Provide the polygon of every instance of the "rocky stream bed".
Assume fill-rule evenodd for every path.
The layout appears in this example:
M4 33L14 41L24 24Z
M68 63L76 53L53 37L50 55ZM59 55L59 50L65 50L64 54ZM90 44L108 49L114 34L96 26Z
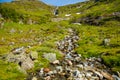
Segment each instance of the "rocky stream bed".
M28 78L27 76L26 80L120 80L120 75L119 71L118 74L114 74L109 67L109 66L104 65L104 64L101 58L99 57L95 57L85 58L81 55L76 53L74 49L79 46L75 43L77 43L77 42L80 38L74 30L70 29L69 30L69 35L64 38L64 39L57 42L56 44L58 49L64 56L62 59L58 60L56 59L56 55L55 55L51 53L42 55L47 59L48 58L47 56L49 55L49 59L47 60L50 60L50 66L46 68L42 68L38 70L36 72L26 73L28 74ZM22 47L20 48L18 48L11 51L11 53L6 56L7 61L10 62L14 62L18 64L21 70L22 70L25 74L27 69L28 70L34 67L34 61L37 60L38 56L38 53L34 52L28 53L30 54L25 54L25 50L26 48ZM30 47L26 47L28 48Z
M51 62L50 63L50 67L46 68L42 68L39 70L35 72L37 73L29 73L30 76L29 76L27 80L120 80L119 72L118 71L118 75L113 74L110 68L104 65L101 58L100 57L96 58L96 57L87 58L83 58L82 55L76 53L74 50L77 46L76 42L80 39L76 32L71 29L70 28L69 33L71 33L62 40L57 42L57 47L64 55L64 57L60 60L55 60Z

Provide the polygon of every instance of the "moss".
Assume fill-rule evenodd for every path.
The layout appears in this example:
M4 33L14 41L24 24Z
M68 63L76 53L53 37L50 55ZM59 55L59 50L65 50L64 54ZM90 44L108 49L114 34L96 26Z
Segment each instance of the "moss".
M23 80L26 76L26 75L22 73L17 69L17 65L13 64L15 63L10 63L0 60L0 74L1 72L0 79L3 80L14 80L12 79L17 80L15 79L19 80Z

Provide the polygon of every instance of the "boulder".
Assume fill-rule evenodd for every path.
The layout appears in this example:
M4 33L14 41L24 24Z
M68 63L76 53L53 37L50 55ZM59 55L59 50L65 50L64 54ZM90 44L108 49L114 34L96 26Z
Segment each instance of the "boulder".
M24 60L26 61L21 62L20 67L21 65L21 68L25 70L29 70L33 68L34 66L34 62L28 57L28 58Z
M51 62L52 62L56 60L56 54L54 53L45 53L43 54L44 58L45 58Z
M34 60L38 59L38 52L34 51L32 51L31 53L30 51L30 56L32 60Z

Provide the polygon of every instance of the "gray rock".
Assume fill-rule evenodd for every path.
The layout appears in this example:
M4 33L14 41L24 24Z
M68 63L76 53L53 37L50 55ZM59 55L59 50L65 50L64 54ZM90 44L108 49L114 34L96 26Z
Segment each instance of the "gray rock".
M106 38L103 40L103 45L108 46L110 45L110 39Z
M21 48L16 48L12 50L12 53L15 54L19 54L25 51L25 48L23 47L19 47Z
M86 72L86 76L87 78L91 78L91 77L93 73L91 72Z
M31 53L30 51L30 55L32 59L33 60L38 59L38 52L34 51L32 51Z
M84 69L84 66L81 64L77 65L75 65L79 68Z
M41 68L39 74L39 76L43 76L44 72L43 69L45 68Z
M103 75L106 79L110 80L114 80L114 79L111 74L110 74L107 72L105 72L101 71L101 75Z
M76 25L81 25L81 23L72 23Z
M66 54L65 58L68 59L72 59L72 57L69 52L68 54Z
M43 79L45 80L51 80L51 78L52 77L48 76Z
M74 70L73 73L74 78L75 77L79 77L80 71L78 70Z
M112 75L112 77L116 80L120 80L120 76L119 78L117 75Z
M29 58L25 59L26 60L22 62L20 66L21 66L21 68L25 70L29 70L33 68L34 66L34 62L28 57Z
M118 70L117 73L120 78L120 72Z
M60 64L60 61L58 60L56 60L51 63L53 64Z
M59 72L62 72L63 70L62 66L56 66L56 70Z
M10 62L15 62L15 58L14 54L10 53L9 53L6 58L7 61Z
M94 70L93 71L94 73L98 75L101 80L102 80L104 76L99 72Z
M52 62L56 60L56 54L54 53L45 53L43 54L44 58L45 58L51 62Z
M32 80L39 80L35 77L33 77Z
M68 32L73 33L73 29L69 28L68 31Z
M10 33L15 33L16 31L13 27L10 31Z

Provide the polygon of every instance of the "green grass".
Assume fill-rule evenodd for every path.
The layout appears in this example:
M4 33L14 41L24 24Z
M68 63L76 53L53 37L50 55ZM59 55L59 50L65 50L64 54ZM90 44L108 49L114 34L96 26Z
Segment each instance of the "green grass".
M112 70L119 70L120 68L116 66L120 66L120 62L119 64L120 58L119 59L120 55L118 54L120 54L119 50L120 46L119 43L120 45L120 34L118 34L118 33L120 29L120 27L114 26L114 24L108 27L100 26L99 27L97 26L91 26L87 25L75 26L72 28L77 29L75 30L79 32L80 40L78 42L79 47L77 48L76 49L76 53L77 51L80 55L81 54L85 57L93 57L93 56L97 57L101 56L105 64L112 68L114 69ZM110 46L106 46L102 45L102 42L104 38L108 38L106 37L110 37Z
M20 3L7 3L3 4L4 7L8 7L12 9L14 9L14 5L16 7L14 11L19 12L24 15L24 18L28 19L30 18L34 20L39 20L40 24L26 25L28 24L20 24L13 22L5 22L4 28L0 29L0 55L3 55L9 53L13 48L25 46L29 46L29 45L33 47L27 50L28 52L33 51L39 52L38 53L38 62L35 62L35 66L36 67L29 71L35 72L34 71L41 68L42 67L48 67L49 65L49 61L45 59L41 56L45 53L55 53L57 57L57 59L60 59L64 56L58 51L56 46L56 42L60 40L63 40L64 37L69 34L67 30L68 28L72 28L77 31L80 38L80 40L76 43L79 45L75 50L77 53L82 54L83 57L94 57L92 56L98 57L100 56L105 64L112 68L113 71L120 71L120 57L120 44L120 26L120 22L115 20L111 20L107 21L103 20L105 23L104 25L100 26L84 25L86 24L79 25L71 24L70 21L51 22L49 19L53 17L52 13L48 13L53 10L53 7L47 6L41 3L34 2L34 4L31 3L33 2L26 2L24 3L28 5L21 6L24 4ZM77 4L60 7L61 12L62 11L58 17L60 17L64 18L65 13L66 14L71 13L73 17L72 18L71 20L76 20L81 17L85 17L89 15L93 17L98 16L103 16L111 14L113 12L119 11L119 5L117 8L116 6L120 1L118 0L114 0L116 1L105 3L107 2L99 2L94 4L94 2L79 3ZM7 62L2 60L0 60L0 71L1 75L0 76L0 80L22 80L27 76L22 73L18 71L17 66L16 64ZM110 46L106 46L102 45L102 43L103 39L109 37L111 41L110 42ZM79 15L74 14L77 12L83 12L83 14ZM75 7L81 6L82 4L82 8L77 8ZM15 32L11 33L11 30L15 30ZM34 6L37 8L33 9L33 7ZM13 45L10 45L12 41ZM31 8L30 4L31 5L33 6ZM39 6L41 5L42 7Z
M38 57L38 62L35 62L35 68L30 71L34 71L42 67L46 67L49 66L49 61L43 58L42 55L45 53L54 53L57 55L57 59L63 58L61 57L64 56L60 54L56 47L56 41L62 40L65 36L66 35L68 35L67 29L70 28L72 28L76 30L77 31L80 38L80 39L77 44L80 46L74 50L80 54L82 54L83 57L91 57L95 56L96 57L101 56L105 64L112 68L113 71L119 70L120 62L119 64L120 58L119 60L120 55L119 51L120 45L119 47L120 39L118 32L119 34L120 29L119 27L114 25L116 23L114 20L114 24L106 27L107 26L99 26L81 25L80 26L78 25L70 24L66 21L62 21L58 23L54 22L52 22L47 24L35 25L29 25L23 24L23 25L16 23L5 23L4 28L0 30L0 40L2 43L0 50L1 55L8 53L11 49L18 47L27 46L33 44L33 47L27 50L30 51L37 51L39 56ZM11 70L18 70L16 69L11 69L9 72L13 74L7 76L7 79L13 79L17 77L21 78L19 79L22 80L25 75L22 77L19 76L19 71L15 73ZM102 40L107 37L111 37L109 38L111 39L110 46L104 46L100 44L102 44ZM13 66L16 65L12 63L12 65L7 63L4 63L4 61L1 61L2 66L1 64L0 67L2 68L3 66L7 67L9 66ZM23 39L32 40L29 42L21 41L21 37ZM10 33L10 31L13 27L16 31L15 33ZM1 70L2 74L6 74L7 69L3 70L1 69L0 72ZM14 42L16 43L12 46L8 46L8 45L10 42ZM40 44L38 44L39 39L44 41ZM5 42L1 40L2 36L3 37L5 38ZM1 75L1 79L5 79L4 75ZM22 33L21 34L18 32L22 31ZM35 39L36 38L38 39Z
M6 22L3 29L0 29L0 55L3 55L8 53L14 48L25 46L26 47L30 45L32 45L32 48L31 48L27 50L28 52L33 51L37 51L39 56L38 57L38 62L35 62L35 68L29 71L34 71L41 68L41 67L45 67L49 66L49 61L45 59L44 59L42 55L45 53L55 53L57 57L57 59L60 59L62 56L58 50L57 50L56 46L56 42L59 41L59 40L64 38L64 36L68 34L67 31L67 26L60 25L63 23L56 23L52 22L47 24L35 25L20 24L16 23L11 23L7 22L7 24ZM12 71L12 67L11 70L8 72L12 74L11 75L7 75L6 79L5 77L4 74L7 74L5 70L0 69L0 73L1 71L2 74L0 79L5 79L11 80L18 77L19 80L21 80L24 78L20 76L19 77L19 72L18 70L15 74L14 71L13 73L14 69ZM7 67L9 66L13 67L14 65L17 66L13 63L8 64L5 64L4 66L4 61L1 61L1 63L0 68L3 68L3 66ZM11 29L14 29L15 31L14 33L10 33ZM8 45L12 42L16 43L13 45ZM40 44L38 44L40 40L41 41L43 42ZM1 39L4 38L4 40ZM16 70L18 69L16 68L15 68Z
M0 74L1 72L0 76L0 80L17 80L15 79L20 80L22 80L27 76L21 72L17 69L17 65L13 64L15 63L10 63L0 60Z

